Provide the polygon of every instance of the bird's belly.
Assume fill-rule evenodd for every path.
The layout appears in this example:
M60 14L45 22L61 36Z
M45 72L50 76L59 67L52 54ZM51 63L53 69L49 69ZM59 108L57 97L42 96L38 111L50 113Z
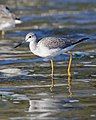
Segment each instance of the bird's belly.
M42 47L39 48L32 52L36 55L42 57L47 57L56 56L56 55L58 51L57 49L49 49L46 47L44 47L40 48Z
M64 49L57 48L55 49L49 49L45 47L42 47L41 49L41 47L37 49L35 51L31 51L36 55L42 57L50 57L48 58L55 57L56 56L64 53L67 52L73 48L75 46L71 46L69 47L68 47Z
M44 49L42 48L43 49L38 49L33 52L35 55L42 57L47 57L51 55L51 53L49 49L45 48Z

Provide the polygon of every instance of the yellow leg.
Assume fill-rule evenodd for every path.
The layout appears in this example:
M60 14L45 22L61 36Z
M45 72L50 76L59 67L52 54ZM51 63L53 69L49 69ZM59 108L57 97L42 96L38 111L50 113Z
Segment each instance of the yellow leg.
M53 80L54 73L54 69L53 60L51 60L51 88L50 86L51 93L53 91L54 83L54 78Z
M68 87L69 97L72 97L72 90L71 92L72 81L71 76L68 76Z
M52 68L51 75L53 79L54 73L54 69L53 60L51 60L51 70Z
M50 91L53 92L54 82L53 76L51 79L51 84Z
M72 53L70 53L70 57L68 67L68 76L71 76L71 69L72 57Z

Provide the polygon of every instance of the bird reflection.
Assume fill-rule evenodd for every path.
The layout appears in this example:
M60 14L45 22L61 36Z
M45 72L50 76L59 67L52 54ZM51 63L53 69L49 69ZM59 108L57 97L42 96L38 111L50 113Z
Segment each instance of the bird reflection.
M71 91L72 85L72 77L70 76L68 76L68 89L69 97L72 97L72 89Z
M38 119L42 120L49 119L50 118L51 120L51 116L55 113L56 113L59 107L59 104L58 106L59 103L57 105L58 100L57 99L55 100L51 98L42 98L44 99L35 100L37 99L33 100L29 100L29 107L28 112L30 112L29 116L32 117L32 120L34 119Z
M69 97L72 97L72 89L71 91L72 85L72 78L70 73L70 77L69 75L67 79L67 83L68 89ZM53 92L53 89L55 85L54 78L52 76L51 81L50 91Z
M51 77L51 82L50 91L53 92L53 89L55 84L54 79L55 78Z

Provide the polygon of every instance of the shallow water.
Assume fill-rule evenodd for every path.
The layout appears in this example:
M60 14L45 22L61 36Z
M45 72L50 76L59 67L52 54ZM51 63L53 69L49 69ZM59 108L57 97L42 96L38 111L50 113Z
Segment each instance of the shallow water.
M6 1L2 0L0 3L4 3L8 5L19 17L20 15L23 22L21 25L16 26L16 28L10 31L7 31L4 39L0 37L0 120L8 120L6 119L15 120L50 120L48 119L55 120L82 120L95 120L96 118L96 38L95 40L96 35L95 31L96 31L96 0L82 0L78 1L74 0L32 0L21 0L18 2L15 0ZM49 61L44 61L43 59L33 55L29 50L28 45L26 44L16 49L12 49L16 42L22 41L27 33L32 31L36 33L39 39L46 36L59 36L63 37L74 38L74 40L78 40L82 37L89 36L92 38L91 39L78 45L73 51L74 55L73 56L72 68L71 69L72 78L67 78L67 69L69 56L65 55L59 56L54 59L55 63L55 68L54 85L53 89L50 90L52 80L50 76L51 69Z

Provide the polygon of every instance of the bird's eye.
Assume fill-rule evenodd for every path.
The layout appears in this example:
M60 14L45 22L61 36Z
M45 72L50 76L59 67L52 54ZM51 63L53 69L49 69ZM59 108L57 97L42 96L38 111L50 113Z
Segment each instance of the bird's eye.
M6 5L6 9L9 10L9 9Z
M31 36L28 37L31 38Z

